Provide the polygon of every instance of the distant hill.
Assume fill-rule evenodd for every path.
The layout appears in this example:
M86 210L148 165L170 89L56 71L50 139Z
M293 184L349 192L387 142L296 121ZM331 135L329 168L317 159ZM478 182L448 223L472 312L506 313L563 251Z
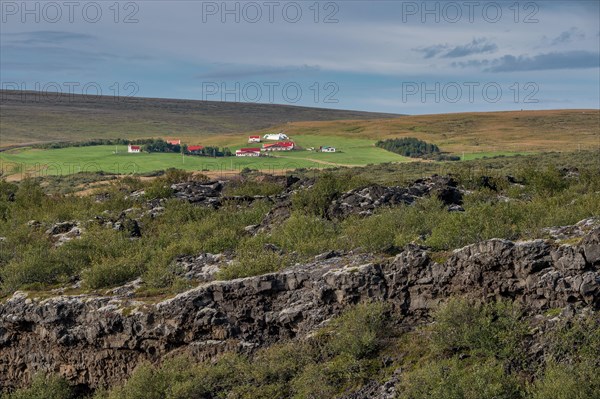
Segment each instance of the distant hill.
M413 137L438 145L441 150L459 154L465 153L530 152L596 150L600 149L600 111L596 109L574 110L538 110L444 114L407 116L391 119L356 121L327 121L295 122L285 126L287 134L296 137L300 135L331 136L377 140L392 138Z
M357 119L377 119L395 117L400 115L281 105L146 98L126 98L117 99L111 96L88 96L64 94L57 99L52 94L42 95L38 93L0 90L0 147L52 141L77 141L95 138L115 138L174 137L188 139L200 136L254 131L292 122L305 121L323 121Z

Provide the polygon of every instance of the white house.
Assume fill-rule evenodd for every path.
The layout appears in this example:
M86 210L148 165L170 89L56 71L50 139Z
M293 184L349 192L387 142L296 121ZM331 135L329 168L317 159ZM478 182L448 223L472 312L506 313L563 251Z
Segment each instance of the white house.
M263 151L290 151L294 149L295 148L295 144L294 143L290 141L285 141L287 142L280 142L268 144L263 144L262 152Z
M261 141L261 137L256 135L256 136L252 135L254 136L249 136L248 143L260 143Z
M266 140L268 140L279 141L288 140L289 138L286 134L282 133L278 133L274 134L266 134L262 137Z
M128 153L140 153L141 151L141 146L133 145L128 145Z
M321 148L321 152L335 153L337 148L333 147L326 146Z

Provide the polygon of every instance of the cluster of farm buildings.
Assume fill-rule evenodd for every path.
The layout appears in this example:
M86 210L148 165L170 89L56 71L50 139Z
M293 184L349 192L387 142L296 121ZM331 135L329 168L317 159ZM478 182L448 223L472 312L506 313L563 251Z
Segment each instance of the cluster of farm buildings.
M285 151L291 151L298 147L291 141L287 135L283 133L277 133L275 134L265 134L262 138L257 135L249 136L248 143L260 143L264 140L269 141L276 141L273 143L266 143L262 144L262 147L256 147L242 148L236 151L235 155L238 157L258 157L263 155L268 152ZM201 152L206 147L198 145L187 146L187 151L192 154ZM128 153L139 153L143 149L138 145L128 145ZM322 152L336 152L336 148L334 147L325 146L318 149ZM167 143L173 145L181 145L181 140L168 140Z
M241 157L258 157L267 152L284 151L291 151L297 148L295 144L288 136L283 133L278 133L274 134L267 134L262 137L255 135L256 136L249 136L248 143L260 143L264 140L271 141L275 141L275 143L265 143L260 147L256 147L242 148L236 151L236 156ZM319 149L323 152L336 152L336 147L322 147Z

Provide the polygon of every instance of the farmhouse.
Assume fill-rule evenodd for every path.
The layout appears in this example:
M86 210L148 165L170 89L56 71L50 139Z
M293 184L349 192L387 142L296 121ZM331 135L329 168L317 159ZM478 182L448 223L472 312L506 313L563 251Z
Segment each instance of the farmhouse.
M260 143L261 141L261 140L260 136L249 136L248 143Z
M174 140L167 140L167 143L173 145L181 145L181 141L180 139L176 139Z
M236 151L236 157L259 157L261 154L261 149L259 148L243 148Z
M289 137L283 133L279 132L281 133L273 134L266 134L262 137L266 140L276 141L287 140L289 139Z
M325 146L321 148L321 152L335 153L336 152L336 148L334 147Z
M192 145L194 146L187 146L188 152L193 153L197 153L203 150L204 148L204 146L196 145Z
M271 144L264 144L262 150L263 151L289 151L294 149L295 145L294 143L290 141L285 141L287 142L279 142Z
M140 153L141 151L141 146L135 145L128 145L128 153Z

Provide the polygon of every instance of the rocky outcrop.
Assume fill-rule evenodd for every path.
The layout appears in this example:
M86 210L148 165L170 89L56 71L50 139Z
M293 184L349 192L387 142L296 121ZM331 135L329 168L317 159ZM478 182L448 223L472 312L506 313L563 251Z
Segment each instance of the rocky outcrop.
M201 282L213 281L217 273L233 261L231 256L227 256L223 254L218 254L202 253L195 256L185 256L177 258L175 262L176 268L176 274L186 279Z
M343 194L337 199L333 201L328 210L328 214L330 218L341 219L353 214L364 216L368 216L372 214L375 209L386 206L394 206L402 204L410 205L418 199L427 196L434 195L446 205L451 206L460 206L462 203L462 195L457 186L457 182L450 177L434 176L429 178L417 180L407 187L387 187L376 185L353 190Z
M73 222L68 221L66 222L60 222L53 225L48 229L47 228L46 233L54 243L55 246L60 246L69 241L76 238L80 238L83 231L83 229L78 222L73 221ZM38 228L41 225L34 223L37 221L29 221L30 227Z
M223 183L218 181L208 182L203 182L191 181L189 182L174 184L170 187L174 192L174 196L179 199L196 204L202 204L208 206L218 207L220 204L220 199L223 188Z
M73 383L92 388L121 381L143 360L155 361L184 351L200 359L210 357L227 350L247 351L285 339L305 337L348 306L363 301L384 300L406 325L423 322L440 301L453 296L465 296L481 299L507 298L521 303L531 312L568 306L600 308L600 227L587 232L578 245L559 245L552 241L514 242L496 239L479 243L457 250L442 264L432 261L424 247L410 246L395 258L377 259L373 255L326 253L307 264L298 265L283 272L228 281L210 281L173 298L155 304L136 301L131 292L140 282L125 290L114 290L107 296L88 295L68 296L41 299L19 292L0 305L0 382L4 388L25 384L37 371L57 372ZM205 254L195 259L179 259L182 265L188 264L185 274L191 278L212 279L211 268L223 264L223 258Z

